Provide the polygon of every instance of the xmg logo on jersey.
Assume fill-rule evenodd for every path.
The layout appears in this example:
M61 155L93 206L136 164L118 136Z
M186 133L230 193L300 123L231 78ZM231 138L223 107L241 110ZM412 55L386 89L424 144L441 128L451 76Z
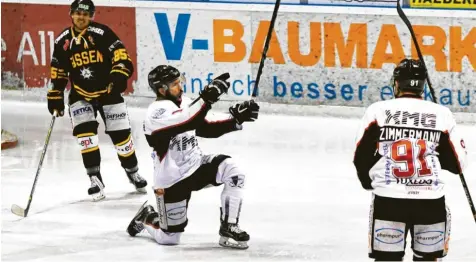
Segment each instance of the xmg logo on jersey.
M177 136L173 138L172 139L169 146L170 151L171 150L175 149L178 151L185 151L189 149L193 149L194 147L198 146L198 142L195 136L187 137L177 137Z
M398 125L402 124L405 125L410 122L413 126L418 127L420 126L428 128L436 128L436 114L422 113L416 112L412 113L405 111L400 111L400 110L393 112L389 110L385 110L386 116L385 124L394 124Z

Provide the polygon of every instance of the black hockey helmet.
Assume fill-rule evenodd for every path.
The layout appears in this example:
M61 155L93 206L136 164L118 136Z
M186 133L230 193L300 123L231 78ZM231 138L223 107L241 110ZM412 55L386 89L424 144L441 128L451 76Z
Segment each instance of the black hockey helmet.
M410 59L404 58L393 71L393 85L395 90L395 82L399 83L398 84L398 89L402 92L410 92L420 94L423 92L425 83L427 76L427 72L424 65L420 60Z
M169 87L169 84L180 78L184 81L183 76L178 69L172 66L168 65L160 65L149 71L148 78L149 86L157 96L159 94L158 90L163 87L166 91Z
M78 11L84 11L89 12L90 16L93 17L95 12L95 6L92 0L74 0L70 7L70 16L73 12Z

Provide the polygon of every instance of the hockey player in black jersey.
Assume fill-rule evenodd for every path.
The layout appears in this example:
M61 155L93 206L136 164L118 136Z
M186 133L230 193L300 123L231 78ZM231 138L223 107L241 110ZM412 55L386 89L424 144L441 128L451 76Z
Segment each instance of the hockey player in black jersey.
M153 149L154 173L154 192L157 199L157 212L150 206L143 205L126 230L133 237L145 228L159 244L172 245L178 244L188 222L187 215L188 204L193 191L198 191L209 186L223 186L221 197L221 226L219 232L220 237L219 244L226 247L244 249L248 247L247 243L250 237L238 224L242 204L245 175L239 167L230 156L218 154L214 155L204 154L198 144L196 136L208 138L216 138L233 131L242 130L242 123L255 121L258 117L259 107L253 100L243 102L229 108L229 113L217 119L209 110L223 92L227 92L230 85L228 73L218 76L200 93L200 99L194 104L189 98L182 96L183 90L183 77L176 68L166 65L161 65L152 70L149 74L149 85L158 98L149 106L144 124L144 130L148 143Z
M138 162L136 157L126 105L121 94L127 87L127 81L132 75L134 68L130 57L124 45L118 37L108 26L93 21L95 10L94 3L90 0L76 0L71 4L70 11L72 25L63 30L56 39L51 64L51 84L47 96L49 113L53 114L56 110L59 117L64 115L64 90L69 80L71 88L68 99L69 111L73 128L73 135L77 137L86 171L91 181L91 186L87 192L96 201L104 198L104 185L100 170L100 156L98 136L98 123L96 119L98 111L105 124L105 129L115 146L121 164L124 169L129 180L139 192L145 192L146 182L138 173Z
M369 226L369 256L377 261L402 261L405 253L407 233L410 233L414 261L436 261L445 256L448 251L450 236L451 218L449 209L445 206L443 169L456 174L461 174L466 164L466 152L463 140L450 110L444 106L421 99L427 75L424 65L419 60L403 59L395 69L393 75L394 92L396 99L377 102L369 106L366 111L358 131L354 161L358 176L363 188L372 192L373 198L371 208Z

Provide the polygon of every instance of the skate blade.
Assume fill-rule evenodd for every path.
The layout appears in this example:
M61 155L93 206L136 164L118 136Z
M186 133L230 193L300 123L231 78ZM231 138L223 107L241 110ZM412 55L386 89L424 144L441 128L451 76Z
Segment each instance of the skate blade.
M146 187L142 187L144 188L136 188L136 191L140 193L147 193Z
M136 217L141 213L146 206L148 202L148 200L146 200L141 206L135 215L133 221L135 221Z
M138 216L143 210L147 204L148 202L148 200L146 200L139 209L138 211L133 218L128 227L126 231L130 234L129 235L134 237L135 236L143 230L146 228L144 226L141 222L140 226L143 228L141 230L137 230L141 228L135 228L135 230L134 227L138 226L140 222L137 222L136 219ZM134 229L134 230L139 231L139 232L135 234L129 229Z
M219 241L219 245L227 248L240 249L246 249L249 247L247 243L247 241L236 241L230 238L221 236Z
M97 202L103 200L105 197L105 195L101 192L93 194L91 196L93 200L93 202Z

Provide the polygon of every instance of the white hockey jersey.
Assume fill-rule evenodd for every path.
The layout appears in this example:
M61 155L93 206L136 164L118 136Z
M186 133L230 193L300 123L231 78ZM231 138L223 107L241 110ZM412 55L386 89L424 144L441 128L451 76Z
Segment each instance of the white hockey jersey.
M143 128L147 140L149 144L153 149L152 157L154 162L154 188L167 188L191 175L199 168L202 163L203 154L199 146L195 135L203 137L212 138L218 137L224 134L241 128L236 122L231 115L217 121L210 121L209 117L205 118L210 108L202 99L190 107L191 99L182 96L182 100L180 107L170 100L159 100L152 103L148 108Z
M375 194L383 197L421 199L435 199L444 196L444 183L441 177L442 169L458 174L462 172L465 166L467 155L463 139L458 132L456 123L450 110L443 106L414 97L407 96L391 100L376 102L367 108L356 138L356 148L354 158L354 164L363 187L367 189L372 189Z

